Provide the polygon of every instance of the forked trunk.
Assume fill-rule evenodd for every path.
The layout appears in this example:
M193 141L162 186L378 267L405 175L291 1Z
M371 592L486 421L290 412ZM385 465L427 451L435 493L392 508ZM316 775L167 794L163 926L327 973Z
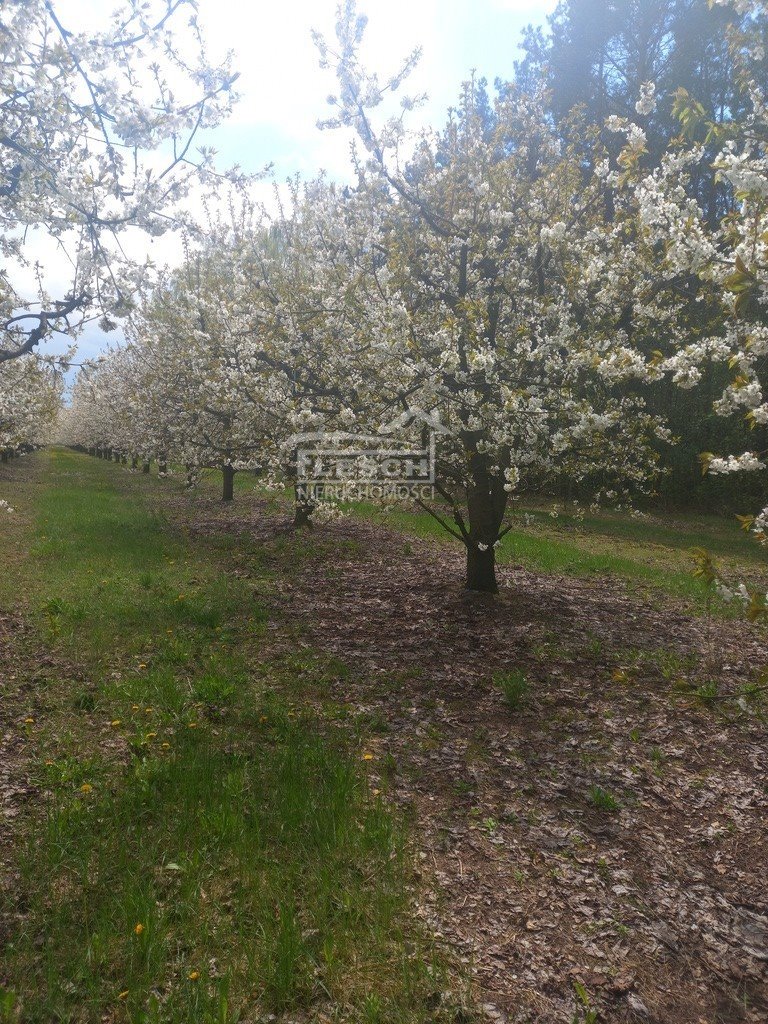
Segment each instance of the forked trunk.
M223 501L232 501L234 496L234 484L235 470L231 465L226 464L222 467L223 481L222 495Z

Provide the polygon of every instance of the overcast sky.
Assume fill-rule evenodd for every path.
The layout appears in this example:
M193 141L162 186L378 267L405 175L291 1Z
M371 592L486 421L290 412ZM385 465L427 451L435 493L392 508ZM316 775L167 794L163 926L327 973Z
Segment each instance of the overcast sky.
M333 73L321 70L310 33L314 28L333 39L335 0L199 0L199 16L213 59L231 48L240 78L237 85L241 98L230 120L207 135L204 141L216 147L221 168L237 164L247 171L257 171L272 162L278 182L296 173L309 178L323 168L335 180L348 175L348 139L338 132L317 130L317 121L330 113L326 98L334 89ZM367 66L385 76L416 46L422 47L423 58L407 84L408 93L428 93L428 103L416 116L427 124L442 125L447 108L456 102L460 85L472 69L490 80L511 78L523 27L528 24L542 24L555 5L553 0L378 0L359 0L359 8L370 17L363 54ZM112 6L107 0L59 0L57 7L72 27L85 28ZM80 356L91 356L118 336L103 337L94 325L80 342ZM173 240L166 238L155 243L141 239L156 262L175 262Z

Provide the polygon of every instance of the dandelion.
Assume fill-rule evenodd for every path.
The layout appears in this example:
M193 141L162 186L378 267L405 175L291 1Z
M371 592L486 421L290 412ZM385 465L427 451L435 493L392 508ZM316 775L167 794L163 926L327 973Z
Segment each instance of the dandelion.
M141 670L148 668L146 667L148 666L144 663L140 663L138 666L138 669Z
M121 719L116 719L111 721L110 725L114 728L118 727L121 723Z
M26 719L25 717L25 724L34 724L35 719L31 717L27 717Z
M80 788L80 792L85 793L90 793L94 787L89 783L83 783Z
M138 937L144 932L145 926L141 923L137 923L134 928L134 932Z
M157 734L156 732L150 732L146 734L146 739L149 740L156 738Z
M170 749L170 743L166 742L163 742L162 745L162 749Z
M139 709L139 705L135 704L131 706L133 711L138 711Z
M192 729L197 728L197 722L192 722L188 723L188 728Z
M373 754L369 752L365 752L363 755L363 760L369 761L374 759L374 755Z
M145 713L147 713L148 714L153 712L153 708L151 707L145 707L144 709Z
M195 971L190 972L188 976L189 980L194 981L198 980L200 976L200 975L199 971L193 970Z

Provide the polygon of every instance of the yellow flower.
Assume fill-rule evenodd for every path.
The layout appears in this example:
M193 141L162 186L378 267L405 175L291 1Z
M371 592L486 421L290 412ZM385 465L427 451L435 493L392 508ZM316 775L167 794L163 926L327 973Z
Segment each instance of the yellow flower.
M119 999L124 1000L126 999L129 993L129 990L125 990L121 992L120 992L118 996Z
M369 761L374 759L374 755L369 752L367 752L363 754L363 760Z
M114 728L118 727L121 723L121 719L116 719L111 721L110 725Z
M135 711L139 710L139 705L135 704L133 705L132 706L132 710Z
M88 783L81 784L80 791L83 793L88 793L92 791L92 785Z
M34 724L35 719L31 717L27 717L26 719L25 717L25 724Z
M141 663L138 665L138 669L141 670L146 669L147 665L145 663Z
M263 715L259 718L260 723L264 723L268 721L268 720L267 716Z
M193 729L197 727L197 722L190 722L189 724L188 722L188 727L191 729Z
M162 744L162 749L169 749L170 747L170 743L166 742L165 742L163 743Z
M153 708L151 707L145 707L144 709L145 713L149 713L148 714L153 712Z
M150 732L146 734L146 739L149 740L154 738L158 735L157 734L156 732Z
M134 928L134 932L136 935L140 935L145 931L145 926L141 923L137 923Z
M199 972L195 970L191 972L190 972L188 976L189 980L194 981L198 980L200 976Z

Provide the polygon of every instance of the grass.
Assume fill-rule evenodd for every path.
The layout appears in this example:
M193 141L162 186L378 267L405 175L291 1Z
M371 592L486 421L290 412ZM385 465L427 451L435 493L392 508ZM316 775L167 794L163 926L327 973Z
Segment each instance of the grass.
M639 519L607 513L585 517L582 522L562 514L554 521L543 508L525 509L515 506L515 518L527 516L530 525L513 528L504 538L497 552L499 565L513 564L541 572L581 577L596 575L613 576L638 589L659 591L686 603L690 608L703 611L705 592L702 582L693 576L692 547L705 548L714 554L726 574L741 579L766 581L765 553L745 535L736 522L723 517L679 514L658 519ZM385 511L372 504L358 503L347 507L356 515L389 525L408 534L456 545L456 541L427 513L397 508ZM722 615L734 615L734 609L717 601L715 611Z
M36 649L52 650L55 667L31 699L22 685L18 700L34 701L21 729L33 778L45 798L20 827L14 860L19 882L3 894L3 918L9 922L0 969L0 1020L38 1024L110 1021L217 1024L324 1008L330 1019L368 1024L449 1019L438 994L447 986L444 964L409 916L412 877L406 837L399 822L369 788L358 734L311 712L300 704L302 665L261 657L267 613L259 597L270 577L233 576L226 540L190 540L153 511L152 495L162 484L84 456L58 451L36 456L37 480L22 466L2 489L19 509L12 544L2 545L0 606L23 605L35 629L28 652L32 676Z
M597 785L593 785L589 790L587 795L590 802L593 806L599 810L610 812L614 812L620 809L619 801L609 792Z
M494 676L494 683L501 691L505 701L510 710L514 711L519 709L523 703L530 689L528 680L523 671L518 669Z

